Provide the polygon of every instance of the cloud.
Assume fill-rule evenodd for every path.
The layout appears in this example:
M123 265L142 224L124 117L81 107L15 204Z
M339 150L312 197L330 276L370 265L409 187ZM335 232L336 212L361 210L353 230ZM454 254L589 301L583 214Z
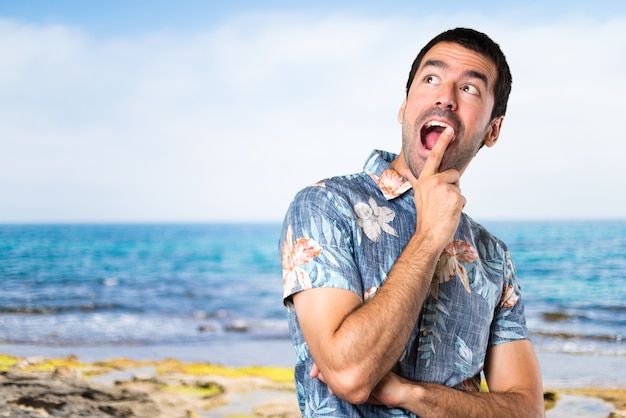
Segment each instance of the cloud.
M626 49L624 17L602 22L594 22L581 19L552 23L534 27L519 27L502 34L514 74L514 86L509 111L500 143L486 154L484 160L472 167L476 176L470 186L481 196L480 203L472 202L485 218L507 217L556 218L623 217L626 212L626 200L618 191L626 173L622 159L626 148L620 126L621 113L619 100L626 92Z
M0 20L0 36L11 41L0 45L0 192L5 197L0 212L0 221L137 221L280 220L293 194L303 186L328 176L358 171L371 148L400 149L400 129L396 119L410 65L418 49L436 32L467 22L467 16L416 19L403 17L355 18L341 13L309 16L296 13L243 14L214 26L192 32L156 31L121 37L94 37L72 26L30 25L18 21ZM469 16L470 25L489 33L502 45L514 73L514 89L500 142L495 148L482 151L461 184L476 218L617 216L626 212L626 203L614 191L626 174L620 160L625 147L619 138L620 100L625 90L624 18L605 21L568 20L529 26L477 16Z

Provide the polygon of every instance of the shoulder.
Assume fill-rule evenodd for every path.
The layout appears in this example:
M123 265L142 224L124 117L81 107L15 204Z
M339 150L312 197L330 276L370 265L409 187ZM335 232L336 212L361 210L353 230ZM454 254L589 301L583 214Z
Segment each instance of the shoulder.
M317 182L304 188L297 192L291 204L291 211L295 208L302 210L309 211L322 212L338 210L342 212L350 208L357 202L361 201L374 192L376 186L373 180L365 173L354 174L337 176L325 179Z
M368 157L363 167L363 170L357 173L334 176L319 181L300 190L295 196L294 201L303 201L307 202L321 198L330 200L337 199L341 199L347 201L358 201L362 200L364 196L381 195L383 192L376 180L391 168L390 164L397 155L389 152L374 149Z
M484 262L495 265L501 265L505 269L509 269L511 266L510 254L507 244L482 225L471 218L467 214L463 213L459 227L460 239L468 242L477 250L479 258Z

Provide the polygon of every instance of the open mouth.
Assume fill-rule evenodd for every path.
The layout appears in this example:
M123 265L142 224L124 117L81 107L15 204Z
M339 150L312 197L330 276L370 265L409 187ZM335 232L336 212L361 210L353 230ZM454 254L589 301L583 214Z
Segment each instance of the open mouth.
M432 120L425 123L422 127L420 134L421 140L424 147L431 151L435 144L446 127L449 127L450 125L444 122Z

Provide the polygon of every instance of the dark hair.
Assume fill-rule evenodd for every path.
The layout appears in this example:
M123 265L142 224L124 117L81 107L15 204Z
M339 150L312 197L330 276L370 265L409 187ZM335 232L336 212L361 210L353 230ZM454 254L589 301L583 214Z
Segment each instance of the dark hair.
M415 59L410 72L406 87L406 91L407 95L420 64L427 52L437 44L443 42L452 42L479 53L493 61L497 70L497 77L494 89L494 106L492 112L491 118L505 115L509 96L511 90L512 78L508 64L505 57L498 44L496 43L485 34L472 29L462 28L456 28L441 33L424 46Z

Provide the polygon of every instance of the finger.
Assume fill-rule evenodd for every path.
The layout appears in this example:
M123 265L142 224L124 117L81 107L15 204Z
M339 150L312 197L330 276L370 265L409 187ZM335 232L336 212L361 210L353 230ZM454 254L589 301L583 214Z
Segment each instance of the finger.
M446 150L452 139L454 134L454 130L450 127L445 127L447 128L443 131L433 147L427 159L421 174L424 174L428 176L433 175L438 173L440 165Z
M309 376L312 378L317 378L320 373L320 371L318 367L314 362L313 365L310 371L310 372Z
M315 378L319 379L323 383L327 384L319 368L316 363L313 363L313 365L310 371L309 375L311 378ZM333 390L329 387L328 388L329 392L331 396L335 394L334 393Z

